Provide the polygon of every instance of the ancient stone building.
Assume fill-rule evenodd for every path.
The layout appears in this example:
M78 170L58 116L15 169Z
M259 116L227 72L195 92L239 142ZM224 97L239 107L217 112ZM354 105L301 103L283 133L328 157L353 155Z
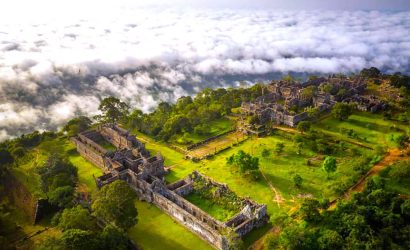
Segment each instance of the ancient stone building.
M113 124L108 124L99 127L95 130L84 132L70 140L77 146L78 152L86 159L105 170L105 174L96 179L96 184L99 188L116 180L125 180L137 194L140 199L154 204L181 224L217 249L228 249L232 241L231 233L237 237L242 237L252 230L265 224L269 219L265 206L248 199L241 199L242 210L226 222L220 222L184 198L194 190L194 183L200 180L214 186L220 192L228 190L228 186L216 182L202 175L195 171L185 179L167 185L164 180L165 171L164 160L160 154L151 157L144 145L126 131ZM103 144L102 140L112 143L117 149L116 151L106 150L99 144Z
M272 124L282 124L294 127L301 121L308 119L308 113L304 110L308 107L317 107L320 112L330 110L333 105L338 102L352 102L356 103L359 109L373 112L384 108L385 106L374 97L364 95L367 86L364 78L358 77L350 78L332 75L326 78L322 77L316 78L303 83L283 81L284 80L272 81L266 88L268 93L251 102L244 102L241 106L242 113L247 116L256 116L261 124L271 123ZM250 126L243 125L238 128L246 133L254 133Z

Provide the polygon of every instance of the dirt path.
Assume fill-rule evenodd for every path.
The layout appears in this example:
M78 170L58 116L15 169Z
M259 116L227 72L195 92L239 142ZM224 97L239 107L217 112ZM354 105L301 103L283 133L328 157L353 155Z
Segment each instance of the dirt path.
M389 149L387 153L383 159L369 170L366 175L361 178L354 186L349 189L347 194L349 197L351 192L359 192L363 191L365 184L366 179L379 173L382 169L386 167L392 163L398 160L403 152L396 148L394 149Z
M394 149L389 149L383 159L376 164L363 176L351 187L342 195L338 198L334 200L330 203L330 208L334 208L338 200L345 198L349 198L353 192L360 192L364 189L366 182L367 179L377 174L383 169L388 166L392 163L401 159L406 149L402 150L396 149L398 148L392 148ZM408 158L410 157L405 157Z
M284 199L272 184L270 180L266 177L264 173L261 170L261 173L264 178L268 184L273 193L274 193L275 197L274 201L276 202L279 208L280 208L280 203L283 203Z

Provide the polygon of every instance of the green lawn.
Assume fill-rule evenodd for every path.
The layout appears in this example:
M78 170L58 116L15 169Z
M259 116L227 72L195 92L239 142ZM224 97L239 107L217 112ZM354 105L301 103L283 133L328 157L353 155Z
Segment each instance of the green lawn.
M211 250L213 248L193 233L186 229L177 222L173 221L171 217L164 213L155 206L146 202L137 201L136 204L139 215L138 216L139 219L137 225L130 229L128 233L133 240L144 249L150 250L171 249L189 250L194 249L203 250L207 249Z
M45 153L39 150L33 150L28 152L24 159L24 163L18 166L11 169L11 171L16 178L29 190L34 197L41 198L47 197L41 189L40 182L40 177L37 173L36 169L39 165L43 164L47 157Z
M384 120L381 114L372 114L365 112L356 112L345 121L341 121L330 116L315 124L313 124L313 128L318 129L333 136L345 139L346 140L354 140L367 146L372 147L378 145L392 147L397 147L396 143L390 139L394 136L405 133L409 133L410 129L408 124L401 123L396 121ZM342 129L353 130L357 134L358 138L353 138L342 132Z
M81 155L77 153L75 146L69 142L65 144L65 149L67 153L69 159L72 164L77 167L78 171L78 174L79 182L85 185L86 186L88 191L92 193L96 192L98 190L95 182L94 177L98 177L102 175L104 173L103 172L100 168L95 166L91 163L84 159Z
M182 145L186 146L186 142L191 142L187 144L189 144L196 143L206 139L223 133L228 131L232 129L234 125L233 121L227 118L223 118L213 121L206 125L210 127L210 131L209 133L204 135L195 133L194 132L190 133L186 133L184 136L180 135L179 135L174 138L173 139L173 143Z
M337 197L334 188L347 181L355 174L353 167L359 155L375 155L374 151L350 143L347 148L356 150L357 155L345 154L336 155L338 163L338 170L328 178L321 166L324 156L317 154L306 148L302 149L301 155L297 154L296 146L293 141L285 136L275 135L259 138L251 138L240 144L224 151L209 159L196 163L184 159L184 154L178 152L161 142L157 142L145 135L138 133L137 137L145 143L148 150L153 154L159 152L165 157L165 165L172 167L170 172L166 177L166 181L170 183L185 177L195 169L219 182L227 184L231 190L241 197L248 197L259 203L267 204L272 224L276 218L291 211L300 204L303 199L298 197L308 195L317 198L327 198L332 199ZM139 223L129 231L130 237L145 249L210 249L210 246L194 234L187 230L153 205L140 201L136 203L139 213ZM409 131L408 126L397 122L386 121L379 115L364 113L355 113L346 121L341 122L329 117L312 126L315 128L331 135L333 139L341 139L362 143L371 147L378 145L393 147L396 145L390 139L391 135ZM73 164L78 167L79 181L92 193L96 191L93 175L98 176L102 174L101 170L85 160L77 153L74 146L65 138L61 137L43 143L29 154L34 160L13 170L17 177L26 181L31 190L38 190L39 182L33 171L36 165L32 162L40 163L45 160L47 152L57 151L65 153ZM267 179L262 177L256 181L251 181L240 174L237 168L226 164L226 158L239 150L243 150L259 158L261 171ZM231 215L211 202L188 196L187 198L204 210L209 212L218 219L223 220ZM260 237L270 226L256 230L244 239L248 246ZM292 178L295 174L299 174L303 179L302 188L295 188ZM341 128L353 129L359 138L350 138L345 134L341 134ZM274 152L275 145L281 141L285 146L284 152L279 154ZM262 152L266 148L272 153L267 157L262 157ZM270 188L269 183L276 189L277 194ZM279 204L276 200L278 194L280 199ZM307 165L308 158L312 164ZM392 128L393 124L399 130Z
M100 139L96 141L96 143L103 147L105 149L109 151L116 151L116 147L109 142L105 140L105 139L101 137Z
M240 211L229 210L218 204L209 199L205 199L198 194L193 192L192 193L184 197L187 200L194 204L200 208L204 211L208 213L216 219L222 222L224 222L228 220Z

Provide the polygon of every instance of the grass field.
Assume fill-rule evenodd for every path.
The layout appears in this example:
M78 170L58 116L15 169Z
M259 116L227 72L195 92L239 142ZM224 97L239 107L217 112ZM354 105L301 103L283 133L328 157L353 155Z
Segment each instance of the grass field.
M12 208L9 212L8 216L21 228L12 235L9 239L13 242L16 249L34 249L34 245L42 241L47 237L60 235L61 231L58 229L50 226L51 216L46 217L36 224L34 226L31 221L23 211L17 208ZM36 234L37 232L47 230L39 234ZM24 237L31 237L27 239Z
M45 198L46 196L41 189L40 182L40 177L37 173L36 169L39 165L43 164L47 157L45 153L38 149L28 152L24 159L24 163L18 166L11 169L11 171L16 178L29 190L34 197L39 198Z
M137 225L130 229L128 233L133 240L144 249L150 250L169 249L174 249L189 250L193 249L204 250L214 249L197 236L186 229L177 222L173 221L171 217L161 211L154 205L144 202L137 201L136 204L139 215L139 219Z
M109 151L116 151L116 147L110 143L106 141L103 139L100 140L96 142L105 149Z
M234 122L227 118L223 118L213 121L208 124L206 124L210 129L209 133L205 134L198 134L193 132L184 134L183 136L179 135L174 138L173 137L172 143L183 146L186 146L186 142L190 142L187 144L191 144L199 142L206 139L226 132L232 129L234 125Z
M166 177L166 181L170 183L185 177L195 169L221 183L226 183L238 196L251 198L259 203L267 204L268 212L271 217L272 224L254 231L243 239L248 247L272 226L276 218L293 211L298 207L304 197L325 198L333 199L338 196L334 189L342 184L349 181L356 173L353 168L359 155L374 155L376 151L355 144L362 144L373 149L375 145L396 147L390 136L409 132L408 125L391 121L386 121L379 115L364 113L355 113L346 121L341 122L332 118L328 117L313 125L314 129L327 133L330 139L351 141L347 148L356 150L356 155L340 153L336 155L338 164L337 172L328 177L321 167L324 156L304 147L299 155L292 139L293 134L281 135L274 135L261 138L251 138L230 148L225 150L210 158L197 163L184 159L184 154L180 153L169 147L164 143L158 142L143 134L137 133L137 137L145 143L147 149L153 154L159 152L165 157L165 165L171 167L171 171ZM211 247L194 234L187 230L153 205L137 201L139 223L128 232L131 238L144 249L211 249ZM39 189L39 180L34 173L35 166L44 161L48 152L62 152L66 154L71 162L78 168L79 180L92 195L96 190L93 175L98 176L103 172L81 157L67 138L61 137L43 143L29 154L34 160L13 170L18 178L24 180L33 192ZM258 181L252 181L240 174L237 168L226 164L226 158L238 151L242 150L258 157L260 162L260 170L263 174ZM186 197L191 201L220 220L224 220L231 215L213 203L194 197ZM198 149L204 152L215 151L215 145L231 145L237 140L235 136L229 139L223 138L220 142L215 141ZM295 187L292 179L295 174L299 174L303 178L303 182L300 188ZM275 145L280 142L285 145L283 153L274 153ZM401 186L391 182L391 188L404 193L409 191ZM357 136L352 138L342 132L342 128L353 130ZM270 153L269 157L262 157L262 152L266 148Z
M204 211L208 213L216 219L222 222L226 221L232 217L237 213L240 211L230 210L229 210L216 203L209 199L205 199L196 193L192 193L188 195L184 197L184 198L200 208Z
M222 136L218 138L189 151L188 155L191 157L201 158L209 154L214 154L222 149L223 149L230 146L235 143L242 142L240 141L246 140L247 136L237 132L233 132Z
M381 114L372 114L365 112L356 112L345 121L341 121L330 116L327 118L313 125L313 128L318 129L330 135L348 140L354 140L367 146L372 147L378 145L392 147L397 147L396 143L392 140L392 136L399 135L405 133L409 133L410 129L408 124L395 121L384 120ZM346 133L342 133L343 129L351 130L358 135L355 137L349 137Z

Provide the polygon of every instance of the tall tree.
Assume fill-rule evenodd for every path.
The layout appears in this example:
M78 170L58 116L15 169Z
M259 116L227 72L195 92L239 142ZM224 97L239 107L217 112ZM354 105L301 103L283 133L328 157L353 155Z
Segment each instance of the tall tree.
M79 205L78 206L71 208L67 208L63 211L59 220L58 226L62 229L64 230L73 229L90 230L94 230L96 228L96 224L93 217L90 214L88 210Z
M126 182L118 180L110 184L105 186L98 192L95 200L92 205L93 214L107 222L111 223L120 228L125 230L131 227L137 223L137 217L138 213L135 204L136 194L129 186Z
M82 116L72 119L64 126L63 131L67 133L68 136L73 136L88 129L91 126L92 122L88 117L84 116Z
M337 168L337 165L336 158L331 156L326 156L326 157L322 165L322 167L327 173L329 178L329 174L335 172Z
M229 157L228 156L227 163L231 165L235 165L239 167L240 172L244 173L245 172L251 170L258 170L259 168L259 160L257 157L253 157L249 154L244 152L243 150L239 150L237 154L234 154Z
M311 123L308 121L302 121L298 123L297 126L297 130L301 132L303 134L305 132L309 131L311 127Z
M349 116L353 113L353 106L350 104L345 103L341 103L339 102L334 105L331 112L334 117L342 121L345 120L347 120Z
M295 176L294 174L293 181L295 186L299 188L299 186L300 188L303 182L303 178L298 174L296 174Z
M65 207L70 206L74 198L74 188L76 184L77 180L77 169L68 159L57 154L51 154L48 158L44 164L37 169L40 176L40 181L41 187L43 192L47 194L50 202L61 207Z
M101 102L98 109L102 112L102 120L106 122L110 122L114 123L124 118L128 115L129 110L129 106L124 102L123 102L117 98L112 96L110 97L104 98Z
M62 241L64 245L64 249L71 250L95 250L99 249L99 243L97 238L95 234L94 233L90 231L86 231L78 229L69 229L64 232L61 238Z

